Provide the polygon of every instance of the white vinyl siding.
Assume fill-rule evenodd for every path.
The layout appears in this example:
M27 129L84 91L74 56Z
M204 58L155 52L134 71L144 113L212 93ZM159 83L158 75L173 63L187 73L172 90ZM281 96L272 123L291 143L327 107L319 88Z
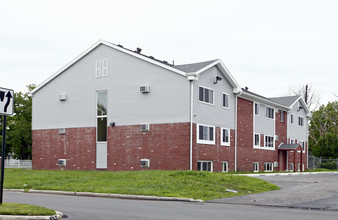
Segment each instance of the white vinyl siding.
M211 89L206 88L201 86L199 86L199 101L203 103L212 104L214 104L214 91Z
M108 59L105 59L101 60L96 60L95 69L95 76L96 78L107 77L108 75Z

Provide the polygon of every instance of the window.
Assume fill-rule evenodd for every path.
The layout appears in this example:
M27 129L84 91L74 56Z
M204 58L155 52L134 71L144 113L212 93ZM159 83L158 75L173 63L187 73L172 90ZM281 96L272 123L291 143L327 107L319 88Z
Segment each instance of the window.
M97 91L97 141L107 141L107 91Z
M295 142L295 140L290 138L290 144L294 144Z
M229 95L224 93L223 94L223 107L225 108L229 108Z
M210 104L213 104L213 90L209 89L199 86L199 101L202 102Z
M198 161L198 171L207 171L212 172L213 170L213 162L211 161Z
M290 123L293 124L294 124L294 115L292 113L290 116Z
M253 165L253 172L259 172L259 162L254 162Z
M150 159L141 159L140 162L140 167L150 167Z
M256 134L254 135L255 137L255 143L254 141L255 145L256 146L260 146L260 134Z
M274 119L274 109L269 107L266 107L266 117L272 119Z
M272 172L273 170L273 163L271 162L265 162L264 165L264 171L267 172Z
M108 75L108 59L105 59L101 60L96 60L95 70L95 74L96 78L107 77Z
M197 138L197 143L208 144L215 144L215 128L214 126L198 125L197 134L198 140Z
M303 151L304 154L305 152L305 141L299 141L299 145L302 147Z
M255 115L259 115L259 104L257 103L255 103Z
M284 122L285 118L284 112L285 113L284 111L280 110L280 121L283 122Z
M294 171L294 164L292 163L290 163L290 171Z
M222 172L228 172L228 162L227 161L223 161L222 164Z
M298 125L300 126L304 126L304 118L299 116L298 119Z
M268 147L274 147L274 140L273 136L265 136L265 145L263 146Z
M230 146L230 129L224 128L220 129L222 130L221 137L221 145L228 146Z

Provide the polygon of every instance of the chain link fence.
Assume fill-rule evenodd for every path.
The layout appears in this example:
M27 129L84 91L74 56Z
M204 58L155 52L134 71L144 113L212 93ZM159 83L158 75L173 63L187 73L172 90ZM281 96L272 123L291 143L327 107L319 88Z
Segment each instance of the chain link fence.
M308 159L308 163L309 169L323 168L330 169L338 169L338 158L336 159L329 159L321 158L313 156L309 156Z

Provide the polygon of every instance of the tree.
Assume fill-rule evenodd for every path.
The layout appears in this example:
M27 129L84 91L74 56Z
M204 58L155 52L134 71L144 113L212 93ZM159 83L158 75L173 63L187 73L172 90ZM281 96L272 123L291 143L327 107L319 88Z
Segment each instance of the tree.
M310 150L314 156L328 158L338 158L338 100L333 102L329 102L326 106L322 105L317 111L313 111L309 129L309 142Z
M18 159L31 159L32 145L32 133L31 129L32 107L32 99L28 93L16 92L14 95L14 115L7 117L6 143L6 151L7 155L12 152L14 153L14 157ZM33 84L27 86L29 91L33 90L36 86Z
M308 107L310 111L312 111L318 108L320 104L320 94L316 91L313 89L312 85L311 85L305 84L307 85L303 85L292 87L290 89L291 94L295 95L299 95L302 96Z

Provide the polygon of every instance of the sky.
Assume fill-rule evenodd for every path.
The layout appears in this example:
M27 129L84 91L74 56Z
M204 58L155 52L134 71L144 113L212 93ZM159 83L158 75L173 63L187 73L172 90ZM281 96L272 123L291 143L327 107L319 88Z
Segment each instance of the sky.
M288 95L291 89L308 84L319 94L321 105L338 99L338 1L332 0L133 0L89 0L85 1L69 0L0 0L0 87L12 89L16 92L27 92L27 85L41 83L79 55L100 39L132 49L142 48L142 53L177 64L182 64L221 59L241 87L248 87L250 91L269 97Z

